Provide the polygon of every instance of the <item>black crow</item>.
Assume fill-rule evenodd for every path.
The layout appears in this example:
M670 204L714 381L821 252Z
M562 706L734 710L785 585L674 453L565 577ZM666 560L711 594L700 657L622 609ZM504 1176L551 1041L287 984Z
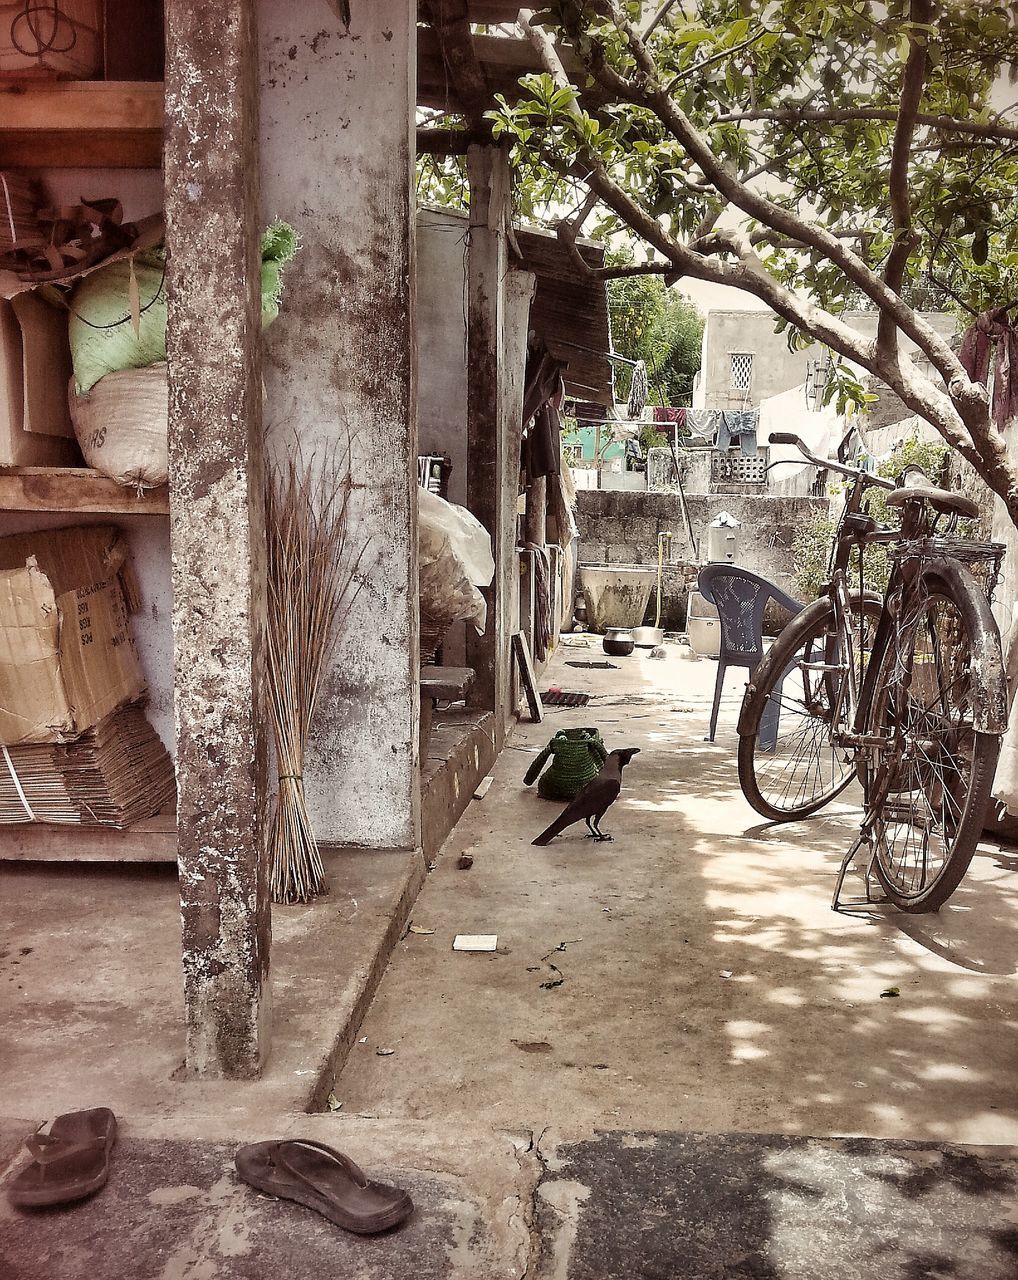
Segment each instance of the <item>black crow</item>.
M639 753L639 748L628 748L620 750L612 750L597 776L581 789L560 815L531 843L541 846L546 845L566 828L582 819L586 822L590 836L598 841L613 840L612 836L599 830L599 821L620 794L622 771L634 755Z

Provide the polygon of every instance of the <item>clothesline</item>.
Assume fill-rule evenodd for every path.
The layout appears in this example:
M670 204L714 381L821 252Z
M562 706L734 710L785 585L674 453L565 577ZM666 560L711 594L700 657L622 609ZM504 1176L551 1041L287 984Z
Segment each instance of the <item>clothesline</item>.
M760 409L736 410L677 408L666 407L655 409L655 419L663 425L670 423L687 429L713 444L715 448L725 450L739 446L745 455L752 456L756 454Z

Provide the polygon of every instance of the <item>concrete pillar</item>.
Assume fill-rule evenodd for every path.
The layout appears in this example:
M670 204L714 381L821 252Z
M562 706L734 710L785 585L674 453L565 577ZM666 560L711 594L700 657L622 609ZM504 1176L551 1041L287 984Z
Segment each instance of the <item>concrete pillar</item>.
M470 198L467 273L467 506L492 536L495 573L491 586L483 590L488 605L487 626L483 637L467 629L467 661L476 673L470 700L474 706L493 711L503 706L508 696L508 667L502 658L500 641L510 623L507 602L515 569L512 559L513 546L502 508L507 422L503 384L507 250L504 226L510 191L508 155L501 147L473 145L468 149L467 164Z
M546 544L547 532L547 477L541 476L531 479L526 491L525 530L525 541L542 547Z
M165 177L168 238L169 445L178 804L178 848L182 923L187 1069L198 1076L241 1078L256 1075L267 1049L270 924L264 834L266 719L260 704L261 639L264 616L264 542L262 515L259 276L256 131L257 106L252 3L232 0L210 7L201 0L169 0L167 8Z
M323 0L257 0L260 33L262 218L284 217L298 229L303 247L285 275L281 317L265 335L266 420L273 452L293 449L295 433L309 464L334 445L349 455L355 488L347 551L360 559L360 587L320 698L308 762L307 795L317 834L321 841L380 847L414 847L420 840L418 733L415 344L413 322L416 4L413 0L375 0L351 5L348 27Z

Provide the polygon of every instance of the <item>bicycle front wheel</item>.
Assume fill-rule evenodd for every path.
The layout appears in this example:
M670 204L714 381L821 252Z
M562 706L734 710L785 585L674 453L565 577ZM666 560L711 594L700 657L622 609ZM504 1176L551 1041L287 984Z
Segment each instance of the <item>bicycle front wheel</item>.
M757 812L774 821L789 821L812 815L839 795L856 775L853 752L835 743L834 709L844 700L842 659L847 662L847 643L839 635L832 600L823 597L795 617L785 628L754 673L739 720L739 779L744 795ZM853 658L859 685L865 672L881 610L879 599L854 595L849 600Z
M966 872L983 829L1000 745L999 735L977 730L973 714L980 680L978 636L993 620L975 585L968 591L926 572L910 595L880 664L869 721L871 733L882 740L869 767L868 811L874 854L873 870L889 899L902 911L916 913L935 911L951 896Z

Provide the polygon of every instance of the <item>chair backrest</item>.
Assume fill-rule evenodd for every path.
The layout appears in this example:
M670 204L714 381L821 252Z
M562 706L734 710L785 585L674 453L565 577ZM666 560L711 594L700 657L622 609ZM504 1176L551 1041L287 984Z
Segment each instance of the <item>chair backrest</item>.
M793 614L800 612L805 606L790 596L774 583L745 569L725 563L705 565L698 574L698 589L701 595L718 609L721 626L721 659L726 663L754 668L763 657L763 616L768 601L772 599Z

